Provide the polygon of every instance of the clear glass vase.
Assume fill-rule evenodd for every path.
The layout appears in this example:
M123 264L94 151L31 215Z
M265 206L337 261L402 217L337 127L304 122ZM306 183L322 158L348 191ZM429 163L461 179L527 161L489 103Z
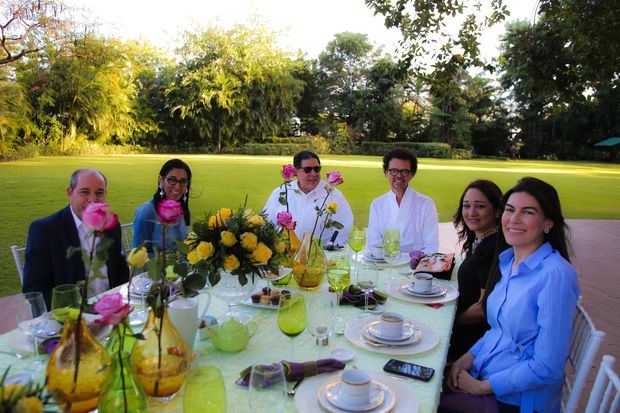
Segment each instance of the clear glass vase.
M220 273L220 280L216 285L212 286L211 290L214 296L226 302L228 306L228 312L221 318L220 322L233 318L243 323L249 321L249 316L236 311L236 305L245 300L252 294L255 288L255 278L250 274L246 276L247 281L246 285L242 285L238 275L233 274L229 271L223 270Z
M130 361L130 354L127 352L123 352L119 359L118 352L113 359L112 372L104 382L98 406L98 413L137 413L146 412L148 407L146 394L140 382L137 378Z
M151 307L146 325L142 332L145 340L137 340L133 347L131 354L131 363L134 370L147 395L157 398L161 398L165 401L172 397L181 387L191 364L191 353L185 341L171 321L165 307L158 317Z
M301 245L294 258L292 264L292 270L294 278L300 288L308 290L316 290L320 285L326 272L327 266L327 261L326 256L319 243L317 238L313 237L311 233L305 233L302 240Z
M101 345L91 334L83 318L79 330L77 321L67 321L64 326L61 340L50 356L46 371L48 392L53 394L61 409L66 412L75 413L87 412L96 409L103 384L110 372L112 361L106 350Z

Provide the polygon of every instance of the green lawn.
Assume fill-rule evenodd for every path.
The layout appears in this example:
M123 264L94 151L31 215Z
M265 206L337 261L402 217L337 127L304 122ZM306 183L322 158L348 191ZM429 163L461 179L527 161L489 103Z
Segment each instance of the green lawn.
M41 157L0 164L0 194L0 215L5 228L0 234L0 296L17 292L21 288L9 248L11 244L25 245L28 226L31 221L54 212L67 204L65 191L70 173L77 168L89 166L100 169L109 178L108 202L119 215L121 222L132 222L134 209L152 196L156 188L156 176L163 162L173 156L167 155L123 155L88 157ZM413 188L435 199L441 222L450 221L459 196L466 183L478 178L492 179L505 191L520 177L528 175L539 177L554 185L559 192L566 218L620 219L620 165L595 163L524 161L465 160L461 161L429 159L422 159L416 176L412 182ZM249 206L258 210L262 208L269 194L282 181L279 173L281 164L292 162L290 158L280 157L219 155L182 155L183 159L189 163L193 171L191 208L194 218L200 217L207 211L224 206L236 207L242 203L247 193ZM341 188L352 206L357 223L366 223L370 201L389 189L382 173L380 157L363 156L326 156L321 160L326 170L339 169L345 181Z

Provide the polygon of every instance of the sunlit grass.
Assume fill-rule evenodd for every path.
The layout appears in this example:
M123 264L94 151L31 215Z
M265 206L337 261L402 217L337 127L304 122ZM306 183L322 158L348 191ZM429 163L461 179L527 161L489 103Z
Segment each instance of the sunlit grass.
M108 200L123 222L132 222L134 209L152 196L156 189L156 176L161 166L171 155L117 155L90 157L41 157L0 164L0 194L0 213L4 226L0 236L0 280L0 295L16 292L20 286L9 250L11 244L25 245L28 225L34 220L54 212L67 204L65 191L70 173L77 168L91 166L103 171L109 179ZM468 182L480 178L492 179L505 191L522 176L533 175L545 180L555 186L560 195L566 217L575 218L620 219L620 165L582 162L569 162L421 159L418 172L412 182L413 188L435 199L441 222L450 221L461 192ZM280 165L291 162L291 157L224 155L178 155L191 165L193 171L191 209L194 218L200 218L207 211L224 206L240 206L247 195L248 206L260 211L272 190L281 183ZM325 170L338 169L343 175L345 182L341 187L353 209L357 223L367 223L369 205L372 200L387 191L388 187L382 172L381 158L374 156L337 156L327 155L321 158Z

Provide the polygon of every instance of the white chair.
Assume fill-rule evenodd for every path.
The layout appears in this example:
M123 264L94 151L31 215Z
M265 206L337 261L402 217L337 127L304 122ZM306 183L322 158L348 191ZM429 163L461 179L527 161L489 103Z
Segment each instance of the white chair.
M581 296L580 298L573 319L573 324L569 351L568 364L572 369L573 377L572 384L567 374L565 381L565 387L567 398L563 411L566 413L576 413L581 395L583 392L588 374L593 365L599 347L606 333L595 329L594 325L581 304Z
M121 251L124 256L132 249L133 235L133 222L129 222L131 223L121 224L122 240Z
M20 279L21 284L23 285L23 275L24 261L25 247L20 247L13 245L10 247Z
M606 412L613 413L617 412L620 404L620 380L618 376L613 370L615 358L609 355L604 355L595 381L593 387L585 412L588 413L599 413Z

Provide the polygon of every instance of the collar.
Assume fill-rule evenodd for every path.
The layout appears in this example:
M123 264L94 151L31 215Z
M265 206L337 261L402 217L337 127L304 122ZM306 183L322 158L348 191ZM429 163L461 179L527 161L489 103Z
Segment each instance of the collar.
M555 250L548 241L541 245L538 249L524 260L519 266L525 265L530 270L534 269L550 254ZM501 253L499 256L500 265L504 266L509 264L513 261L514 257L514 248L509 248Z
M321 180L313 190L307 193L304 193L299 186L299 182L300 181L296 180L290 184L293 186L292 190L297 190L301 196L307 197L316 194L323 196L326 194L322 193L321 190L325 193L325 189L324 189L327 184L328 183L322 180Z
M70 204L68 207L70 211L74 221L76 227L78 230L83 223L81 219L75 214Z
M404 192L402 200L403 199L404 199L415 194L415 191L408 185ZM396 200L396 193L392 190L390 189L389 193L392 199Z

